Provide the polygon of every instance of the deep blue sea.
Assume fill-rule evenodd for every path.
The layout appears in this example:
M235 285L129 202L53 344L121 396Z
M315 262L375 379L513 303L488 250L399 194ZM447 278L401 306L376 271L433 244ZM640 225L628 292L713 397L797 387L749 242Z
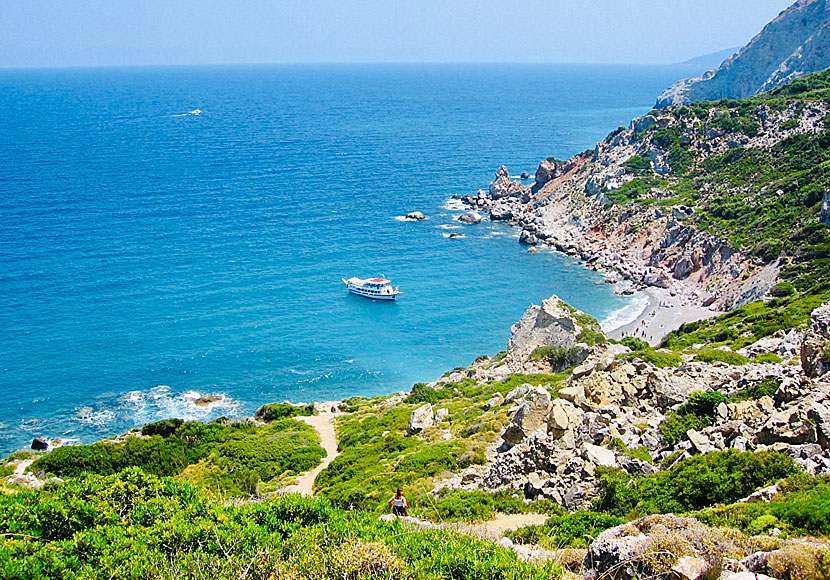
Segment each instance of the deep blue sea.
M278 66L0 71L0 452L28 445L34 436L96 440L163 417L199 418L249 414L265 402L327 400L408 390L414 382L434 380L445 371L504 349L510 327L529 306L555 293L609 325L636 314L639 306L571 259L553 253L527 254L508 227L484 222L475 226L458 226L449 197L486 188L499 164L506 164L512 173L534 172L539 160L549 155L565 158L591 147L618 126L649 110L662 88L697 71L687 67L379 65L373 66ZM346 294L341 277L386 275L406 293L395 303L379 303ZM196 407L192 400L207 393L226 397L209 408ZM425 222L403 222L398 217L417 209L430 217ZM448 239L450 231L464 232L464 239Z

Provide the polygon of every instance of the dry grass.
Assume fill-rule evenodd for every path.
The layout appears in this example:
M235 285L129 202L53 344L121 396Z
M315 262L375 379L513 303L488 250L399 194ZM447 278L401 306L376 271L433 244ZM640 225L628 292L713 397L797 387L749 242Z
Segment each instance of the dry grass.
M781 580L827 580L830 576L830 545L824 542L816 542L800 540L789 543L774 551L769 554L768 563L769 572L772 576Z

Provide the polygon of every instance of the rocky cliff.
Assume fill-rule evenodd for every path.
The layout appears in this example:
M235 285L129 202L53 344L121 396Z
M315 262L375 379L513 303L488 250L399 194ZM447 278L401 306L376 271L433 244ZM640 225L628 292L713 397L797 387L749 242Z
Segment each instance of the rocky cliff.
M823 163L830 160L830 74L823 71L748 100L676 106L656 110L611 133L591 154L580 154L565 162L542 161L531 187L509 181L507 169L500 168L491 189L495 195L462 196L462 200L481 213L488 212L491 220L507 221L521 228L520 243L547 246L581 259L595 269L609 272L609 277L625 277L641 287L652 286L683 297L686 305L724 312L767 298L823 292L830 281L827 182ZM805 320L806 309L801 312L799 322Z
M795 78L809 73L823 70L830 65L830 5L827 0L799 0L770 23L738 53L728 59L718 68L708 72L701 78L681 80L664 92L657 100L658 107L704 100L734 99L745 98L771 89Z

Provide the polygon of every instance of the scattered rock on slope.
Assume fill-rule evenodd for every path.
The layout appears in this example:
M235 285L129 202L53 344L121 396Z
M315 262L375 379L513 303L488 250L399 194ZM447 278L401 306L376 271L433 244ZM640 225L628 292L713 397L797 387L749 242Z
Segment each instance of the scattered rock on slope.
M819 377L830 372L830 301L812 311L810 325L805 335L802 345L801 358L803 370L808 377Z
M411 436L435 425L435 419L432 407L429 403L425 403L425 404L415 409L411 415L406 429L407 435Z

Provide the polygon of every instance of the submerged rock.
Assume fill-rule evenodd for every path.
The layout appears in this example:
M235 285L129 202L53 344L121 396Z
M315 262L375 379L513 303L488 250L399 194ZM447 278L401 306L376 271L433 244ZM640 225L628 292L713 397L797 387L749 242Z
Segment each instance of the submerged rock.
M210 395L205 395L195 400L194 403L197 406L207 406L212 403L217 402L222 400L223 398L222 396Z

